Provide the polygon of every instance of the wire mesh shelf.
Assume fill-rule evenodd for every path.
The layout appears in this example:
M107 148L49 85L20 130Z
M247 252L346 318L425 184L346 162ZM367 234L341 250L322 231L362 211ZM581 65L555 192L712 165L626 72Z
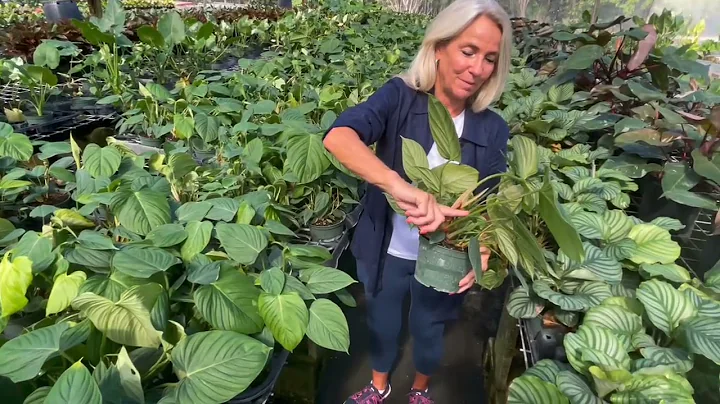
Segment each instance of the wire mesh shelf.
M77 112L62 116L44 125L31 126L25 125L14 128L16 132L25 134L32 140L55 140L65 136L68 136L73 132L85 129L90 126L97 126L100 124L105 123L110 126L118 119L118 115L115 113L94 115L96 114L85 114Z
M30 90L24 87L14 84L7 83L0 86L0 100L4 104L12 105L20 102L22 99L26 97Z

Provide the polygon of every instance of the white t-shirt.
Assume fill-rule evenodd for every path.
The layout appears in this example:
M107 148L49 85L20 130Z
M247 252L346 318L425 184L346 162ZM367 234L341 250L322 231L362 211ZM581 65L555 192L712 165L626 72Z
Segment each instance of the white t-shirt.
M406 216L393 212L393 231L388 249L388 254L398 258L415 261L417 259L419 247L419 231L417 227L412 227L406 221ZM434 142L430 151L427 155L430 169L437 167L447 162L438 152L437 146ZM464 123L465 110L456 117L453 120L458 138L462 135Z

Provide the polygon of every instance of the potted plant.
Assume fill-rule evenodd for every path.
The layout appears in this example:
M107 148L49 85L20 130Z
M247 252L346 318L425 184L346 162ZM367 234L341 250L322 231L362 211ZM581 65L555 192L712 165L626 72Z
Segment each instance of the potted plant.
M507 178L524 185L527 176L512 172L489 175L478 182L479 174L477 170L460 162L460 143L455 131L449 111L432 95L428 94L431 132L440 154L447 162L430 170L425 150L415 141L403 138L403 166L408 177L421 189L433 195L439 203L469 211L468 216L450 219L437 231L428 235L421 235L415 277L420 283L446 293L457 292L460 280L473 268L477 273L477 283L482 280L480 245L496 250L511 263L517 265L518 261L527 265L547 266L538 242L523 221L519 220L513 212L518 198L500 197L491 194L495 187L477 193L478 188L487 181L497 178ZM534 189L527 186L517 195L520 199L528 194L544 192L541 214L552 234L565 233L557 239L575 259L580 260L583 254L577 233L565 220L558 210L556 197L551 187L548 175L541 187ZM403 214L391 196L386 196L395 211ZM507 243L504 239L508 234L516 236L512 243ZM527 143L533 143L529 139L523 138Z
M19 77L20 82L30 90L29 99L25 101L30 104L30 108L25 115L26 121L31 125L43 125L49 123L53 117L54 112L47 110L47 103L51 96L60 94L57 88L58 80L57 76L48 68L34 65L25 65L20 68L22 73Z
M323 241L334 240L340 237L343 233L345 229L345 212L341 210L342 202L339 188L328 184L310 195L308 209L311 215L311 219L309 222L309 228L312 241Z

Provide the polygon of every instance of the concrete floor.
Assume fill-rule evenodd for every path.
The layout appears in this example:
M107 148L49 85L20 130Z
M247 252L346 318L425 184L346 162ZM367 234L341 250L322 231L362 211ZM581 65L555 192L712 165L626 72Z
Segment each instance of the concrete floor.
M502 303L501 290L489 291L478 290L472 291L466 298L461 318L446 330L445 355L441 369L431 382L432 396L438 404L481 404L486 402L484 382L483 359L487 338L495 333ZM349 324L351 339L350 355L334 352L330 352L319 378L317 404L341 404L350 395L366 384L370 380L371 374L367 327L365 321L364 301L361 284L355 284L351 290L359 305L355 308L343 307ZM405 319L403 337L396 368L391 377L393 392L386 404L408 403L406 394L410 389L414 375L412 360L412 341L407 331L407 319ZM353 257L348 253L343 258L339 266L355 277Z

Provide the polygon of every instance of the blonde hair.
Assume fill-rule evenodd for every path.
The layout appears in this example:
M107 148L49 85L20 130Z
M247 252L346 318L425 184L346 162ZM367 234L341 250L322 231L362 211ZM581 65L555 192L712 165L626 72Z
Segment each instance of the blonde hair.
M509 17L505 10L494 0L455 0L435 17L427 29L421 46L411 65L407 71L399 75L408 86L419 91L430 91L435 85L437 70L435 52L437 44L451 40L457 36L463 31L477 18L484 15L492 19L500 28L502 32L501 45L495 68L491 76L480 88L472 101L472 109L475 113L485 109L501 96L510 70L512 49L512 30Z

